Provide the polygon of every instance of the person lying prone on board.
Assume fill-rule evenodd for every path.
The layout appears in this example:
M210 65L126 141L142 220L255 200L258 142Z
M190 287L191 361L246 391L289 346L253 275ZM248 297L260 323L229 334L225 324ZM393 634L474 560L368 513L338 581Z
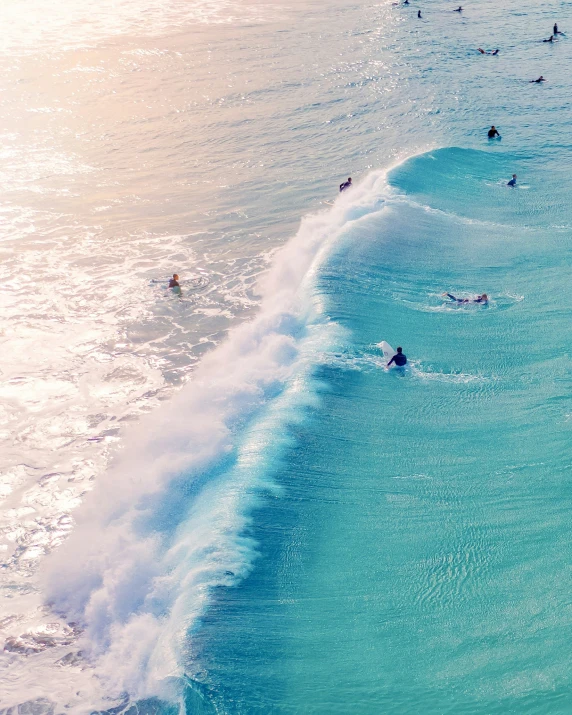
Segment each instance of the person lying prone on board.
M449 293L443 293L442 295L449 298L457 303L462 304L473 303L484 304L488 303L488 297L486 293L479 295L475 298L471 299L467 298L458 298Z

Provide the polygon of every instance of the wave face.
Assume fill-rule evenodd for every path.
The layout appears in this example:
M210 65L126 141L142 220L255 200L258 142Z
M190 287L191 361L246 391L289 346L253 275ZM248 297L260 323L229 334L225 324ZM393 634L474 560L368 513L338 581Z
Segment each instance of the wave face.
M324 355L316 377L323 386L320 408L296 430L296 441L287 447L275 478L283 493L257 512L253 534L261 546L261 558L252 574L239 588L219 593L200 634L203 694L215 712L442 713L564 712L572 707L566 628L570 547L568 535L570 410L568 360L570 294L567 290L567 181L554 162L544 166L517 155L448 148L412 158L390 172L385 211L370 215L320 270L316 284L329 318L345 329L346 343ZM402 345L411 362L406 372L385 371L376 346L381 339ZM441 292L470 296L486 290L492 298L488 307L452 304ZM514 191L506 186L506 173L531 174L534 167L534 187Z
M305 218L296 236L279 252L261 287L261 309L255 319L232 330L227 340L203 359L190 384L130 432L119 457L75 515L77 526L64 545L47 560L43 572L44 593L52 609L82 632L76 646L95 669L99 683L109 699L127 694L130 701L159 695L173 700L181 689L185 652L193 646L192 634L216 587L233 585L249 572L257 550L250 534L251 513L262 491L275 489L272 473L289 437L288 428L303 418L304 410L317 399L313 378L317 354L331 350L338 337L337 325L325 318L320 294L314 291L314 275L329 250L373 213L382 210L381 190L384 175L374 174L350 196L341 198L333 211Z

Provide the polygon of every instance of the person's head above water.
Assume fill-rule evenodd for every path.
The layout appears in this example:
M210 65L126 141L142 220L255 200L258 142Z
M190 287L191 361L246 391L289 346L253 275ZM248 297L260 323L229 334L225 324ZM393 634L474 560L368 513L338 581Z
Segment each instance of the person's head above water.
M485 293L483 293L480 297L482 301L488 301L488 295Z
M179 275L175 273L173 275L173 279L176 280L180 279L179 278Z
M397 347L397 353L400 354L402 353L402 347Z

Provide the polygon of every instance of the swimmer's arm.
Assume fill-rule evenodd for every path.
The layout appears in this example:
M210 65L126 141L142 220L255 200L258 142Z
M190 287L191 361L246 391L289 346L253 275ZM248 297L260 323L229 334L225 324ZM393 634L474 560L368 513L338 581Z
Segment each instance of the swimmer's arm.
M395 360L395 356L394 355L388 363L387 362L387 367L390 367L394 361Z

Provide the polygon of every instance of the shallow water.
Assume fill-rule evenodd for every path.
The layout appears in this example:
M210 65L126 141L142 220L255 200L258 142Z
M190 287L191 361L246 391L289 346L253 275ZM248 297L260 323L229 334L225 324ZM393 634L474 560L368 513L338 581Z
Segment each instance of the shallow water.
M68 2L55 10L13 1L0 10L11 30L2 39L2 334L2 575L3 707L22 704L38 713L138 708L143 711L296 712L568 712L567 597L568 355L567 240L570 234L567 40L544 46L554 19L566 30L568 6L476 3L459 16L448 2L433 3L417 23L414 6L147 2L136 11L128 1L94 7ZM403 344L412 366L403 374L384 371L375 343ZM492 295L489 307L450 305L441 292ZM183 279L182 296L172 295L161 282L176 269ZM329 208L339 183L350 173L358 185ZM501 142L483 139L493 121L504 135ZM485 43L502 54L482 58L474 50ZM520 176L517 190L504 186L513 171ZM541 87L527 83L542 72L550 81ZM300 216L315 211L292 240Z

